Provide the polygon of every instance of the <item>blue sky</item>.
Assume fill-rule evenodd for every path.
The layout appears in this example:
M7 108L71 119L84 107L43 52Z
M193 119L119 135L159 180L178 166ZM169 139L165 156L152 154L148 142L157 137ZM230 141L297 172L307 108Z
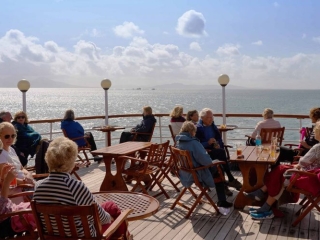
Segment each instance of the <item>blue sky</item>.
M42 1L2 0L0 12L0 82L24 78L44 81L48 80L61 81L81 86L98 86L101 79L110 78L115 86L131 85L137 83L144 85L166 84L172 82L191 84L213 84L221 73L227 73L230 77L232 84L255 88L320 88L319 74L320 52L320 1L302 0L271 1L261 0L236 0L224 1L202 0L170 0L153 1L119 0L115 1L103 0L46 0Z

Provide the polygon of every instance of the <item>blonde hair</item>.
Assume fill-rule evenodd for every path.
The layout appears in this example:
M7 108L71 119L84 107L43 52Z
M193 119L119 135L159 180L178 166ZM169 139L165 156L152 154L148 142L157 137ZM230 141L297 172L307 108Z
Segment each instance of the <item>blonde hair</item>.
M269 108L268 108L264 109L264 110L262 114L262 115L265 119L269 119L273 118L273 114L274 114L273 110Z
M148 115L152 115L152 108L149 106L144 106L143 108L143 112L144 110L147 114Z
M78 151L78 147L76 143L69 139L64 137L59 137L55 139L49 144L49 146L45 155L45 160L48 166L50 172L61 172L68 173L74 168L76 157L77 159Z
M183 112L183 107L180 106L176 106L171 112L169 116L173 118L178 118L182 116Z
M182 125L180 132L180 133L185 132L187 132L191 134L193 132L197 130L197 129L193 122L189 121L185 121Z
M320 118L320 108L313 108L311 109L310 110L310 115L309 113L310 118L315 118L317 122Z
M29 123L28 117L26 113L23 111L19 111L15 113L14 118L14 119L12 120L17 121L17 117L22 115L25 116L25 123Z
M67 109L69 110L66 110L63 120L74 120L75 119L75 115L73 110L71 109Z
M3 122L1 123L0 124L0 135L2 135L2 133L5 128L9 128L9 129L13 130L14 134L17 134L17 132L15 128L11 123L7 122ZM16 136L13 142L13 145L16 141Z

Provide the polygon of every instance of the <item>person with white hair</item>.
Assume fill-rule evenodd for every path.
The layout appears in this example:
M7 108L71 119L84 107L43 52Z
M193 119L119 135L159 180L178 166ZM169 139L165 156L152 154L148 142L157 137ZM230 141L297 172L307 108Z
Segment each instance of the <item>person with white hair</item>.
M268 108L267 108L263 111L262 115L264 119L263 121L259 121L256 126L252 134L251 133L251 137L255 138L258 132L260 132L262 128L281 128L281 125L279 121L273 119L273 117L274 113L272 109Z
M213 111L209 108L203 108L200 113L200 120L197 125L197 129L196 136L200 141L203 146L208 152L212 160L218 159L227 163L223 164L223 168L228 177L228 182L225 188L225 194L231 196L232 192L228 189L227 185L234 188L238 190L243 186L238 180L234 178L232 174L228 163L223 141L220 133L217 127L214 123Z

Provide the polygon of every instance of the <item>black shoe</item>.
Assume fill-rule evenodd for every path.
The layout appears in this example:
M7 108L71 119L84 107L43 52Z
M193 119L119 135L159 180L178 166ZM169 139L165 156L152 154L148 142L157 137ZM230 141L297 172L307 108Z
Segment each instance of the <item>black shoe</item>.
M226 201L218 201L217 206L220 207L226 208L230 208L234 205L233 204Z
M225 190L225 195L228 196L232 196L233 194L233 192L229 190L228 186L225 185L224 192Z

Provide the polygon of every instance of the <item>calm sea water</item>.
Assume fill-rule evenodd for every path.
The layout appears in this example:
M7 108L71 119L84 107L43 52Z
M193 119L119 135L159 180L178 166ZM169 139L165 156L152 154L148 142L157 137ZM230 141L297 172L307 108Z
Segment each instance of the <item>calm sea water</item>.
M169 113L172 108L178 104L183 106L185 111L195 109L200 110L205 107L209 107L218 113L222 113L222 95L221 90L165 90L161 89L151 90L121 90L111 89L108 91L109 99L109 114L140 113L143 106L150 105L153 109L154 113ZM70 88L66 89L47 89L31 88L27 93L27 112L30 119L41 119L62 118L66 109L72 108L78 116L104 115L104 91L100 88L74 89ZM227 112L231 113L262 113L264 108L269 107L273 109L275 113L292 114L309 114L309 109L312 107L320 106L319 98L320 94L320 90L236 90L226 88L226 99ZM18 89L12 88L2 88L0 91L0 109L4 109L8 110L14 114L18 110L22 109L22 94ZM229 118L226 123L237 125L243 127L254 127L256 123L261 119L253 118ZM131 126L136 124L141 119L110 119L110 124L125 126ZM277 119L287 128L299 128L299 120ZM228 138L240 138L252 131L239 129L228 133ZM81 124L86 128L103 125L104 120L82 121ZM285 140L296 140L300 137L298 132L286 131ZM48 124L37 124L33 127L41 133L50 131ZM166 126L169 122L169 118L162 118L162 124ZM303 120L303 125L310 126L310 120ZM60 124L54 124L55 132L60 129ZM95 131L96 138L102 138L101 133ZM221 118L214 119L218 124L222 122ZM166 129L164 134L168 136ZM115 133L115 137L121 133Z

